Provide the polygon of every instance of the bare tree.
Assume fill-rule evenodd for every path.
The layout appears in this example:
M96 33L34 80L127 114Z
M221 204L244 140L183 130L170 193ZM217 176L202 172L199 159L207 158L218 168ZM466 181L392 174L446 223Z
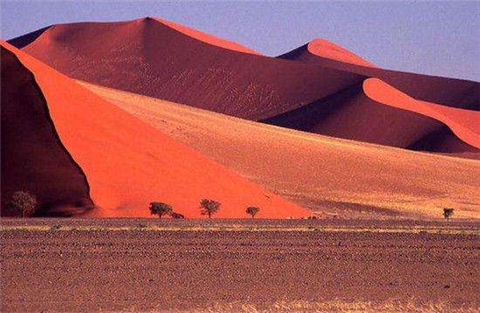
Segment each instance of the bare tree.
M167 215L172 213L173 212L173 208L169 204L158 202L151 202L150 205L149 210L150 208L151 215L158 215L160 219L163 215Z
M450 217L453 216L454 212L454 209L452 208L444 208L443 211L443 215L446 220L449 220Z
M208 199L202 199L200 202L200 207L202 216L203 215L208 215L208 216L210 219L212 215L219 211L221 204L218 202L214 200Z
M35 214L37 210L37 200L35 196L26 191L18 191L13 193L11 201L8 204L9 208L15 212L20 212L23 217L29 217Z
M255 218L255 216L260 210L260 208L252 206L251 206L246 209L246 213L252 216L252 218Z

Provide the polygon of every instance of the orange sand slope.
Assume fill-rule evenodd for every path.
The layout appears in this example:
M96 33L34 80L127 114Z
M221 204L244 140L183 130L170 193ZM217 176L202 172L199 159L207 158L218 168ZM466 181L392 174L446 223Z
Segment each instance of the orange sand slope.
M447 125L460 139L474 147L480 148L480 112L444 106L424 101L418 101L405 94L382 81L375 78L371 78L364 81L363 86L366 95L378 102L395 107L419 113L436 119Z
M162 201L173 205L176 211L188 217L200 217L199 202L202 198L210 198L222 202L222 208L216 217L246 217L245 208L250 205L260 206L261 210L258 216L268 218L300 217L309 215L308 211L281 198L248 181L222 166L201 155L97 96L70 79L6 43L1 43L5 48L13 52L24 66L32 72L46 99L51 118L62 143L85 174L89 184L91 199L99 208L92 211L91 215L104 217L121 216L149 216L148 203L152 201Z
M348 217L355 217L399 215L414 217L441 217L443 207L455 207L457 217L480 218L480 161L448 157L338 139L248 121L183 105L89 84L81 82L87 88L132 114L194 149L235 170L241 175L263 185L290 200L316 211Z
M317 38L313 40L307 44L307 48L309 52L315 55L339 61L363 66L372 67L377 67L373 64L365 60L348 50L340 46L334 44L324 39Z

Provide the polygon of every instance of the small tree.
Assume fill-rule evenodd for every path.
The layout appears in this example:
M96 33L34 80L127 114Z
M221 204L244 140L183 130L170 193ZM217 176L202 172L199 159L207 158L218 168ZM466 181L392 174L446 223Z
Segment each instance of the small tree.
M173 207L165 203L157 202L151 202L150 205L149 210L150 208L151 215L158 215L160 219L164 215L171 214L173 211Z
M206 199L202 199L200 202L200 207L202 216L203 215L208 215L209 218L219 210L221 205L220 203L214 200Z
M246 209L246 213L252 216L252 218L255 218L255 216L260 210L260 208L252 206L251 206Z
M452 208L444 208L443 211L443 215L446 220L449 220L450 217L453 216L454 212L454 209Z
M26 191L18 191L13 193L11 201L8 204L9 208L16 212L20 212L23 217L27 217L31 216L35 214L37 210L37 198Z

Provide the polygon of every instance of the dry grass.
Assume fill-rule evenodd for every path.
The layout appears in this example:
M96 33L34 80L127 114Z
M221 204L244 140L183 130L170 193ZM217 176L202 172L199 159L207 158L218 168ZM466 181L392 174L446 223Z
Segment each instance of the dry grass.
M64 226L56 225L23 225L1 226L0 231L38 231L42 232L51 231L141 231L168 232L327 232L368 233L383 233L428 234L475 235L480 235L480 229L467 229L451 227L447 226L443 227L439 226L402 226L380 228L338 226L307 226L309 225L295 226L257 225L235 225L191 226L184 226L168 225L164 226L154 225L145 225L141 224L134 226L97 226L93 225L85 226L72 226L68 225Z
M220 303L214 303L211 307L191 309L185 311L179 310L174 310L169 312L176 313L182 313L186 312L197 313L216 313L220 312L227 313L281 313L300 312L304 313L325 312L341 312L345 313L364 312L401 313L423 313L446 312L479 312L480 307L453 307L446 303L420 303L413 300L406 302L392 300L380 303L366 302L356 301L358 302L345 302L340 300L320 302L314 302L298 300L299 301L278 301L272 304L261 307L255 305L242 302Z

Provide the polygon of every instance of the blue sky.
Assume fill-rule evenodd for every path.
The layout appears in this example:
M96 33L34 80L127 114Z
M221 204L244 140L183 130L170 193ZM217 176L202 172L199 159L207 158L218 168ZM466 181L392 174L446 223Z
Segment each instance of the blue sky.
M84 1L0 1L1 18L0 29L2 39L9 39L51 24L81 21L110 21L134 19L145 16L158 16L228 39L236 41L268 55L274 56L290 50L318 37L327 39L345 47L377 65L387 68L434 75L454 77L480 81L480 1L299 1L218 1L214 2L196 1Z

